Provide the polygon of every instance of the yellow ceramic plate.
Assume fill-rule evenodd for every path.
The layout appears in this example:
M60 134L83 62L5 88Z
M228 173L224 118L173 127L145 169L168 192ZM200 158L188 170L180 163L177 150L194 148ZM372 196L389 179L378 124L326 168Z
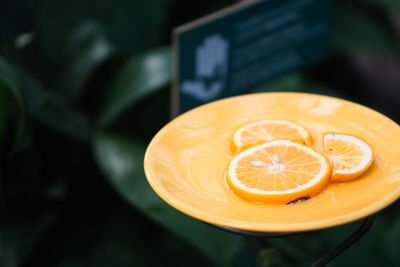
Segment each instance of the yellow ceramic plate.
M154 137L147 150L144 162L146 176L154 191L164 200L175 208L188 215L203 221L220 226L243 230L265 232L291 232L313 230L344 224L365 217L378 211L400 198L400 127L388 118L372 110L357 104L335 98L309 94L287 93L266 93L240 96L222 100L205 105L185 113L168 124ZM253 204L241 199L228 189L224 177L225 171L232 154L229 148L232 135L235 129L247 123L262 119L278 119L294 121L308 129L314 140L314 148L322 152L321 142L322 134L327 131L353 134L361 137L369 142L375 150L376 155L374 163L364 175L353 181L345 183L332 183L319 195L307 201L292 205Z

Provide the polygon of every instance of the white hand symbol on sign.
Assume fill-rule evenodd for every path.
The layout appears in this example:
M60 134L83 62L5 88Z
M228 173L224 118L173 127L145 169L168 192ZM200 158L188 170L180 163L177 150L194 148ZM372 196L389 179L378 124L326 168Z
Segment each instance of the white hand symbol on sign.
M210 100L217 96L222 90L225 85L227 71L228 55L228 44L220 35L216 34L205 38L204 44L196 48L195 66L196 76L196 80L192 81L184 81L182 84L182 90L183 92L194 96L201 100L205 101Z

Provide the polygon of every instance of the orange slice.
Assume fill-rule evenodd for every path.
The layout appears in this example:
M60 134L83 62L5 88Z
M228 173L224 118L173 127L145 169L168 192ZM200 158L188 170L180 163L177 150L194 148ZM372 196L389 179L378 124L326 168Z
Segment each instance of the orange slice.
M359 137L347 134L331 133L325 133L323 136L323 145L332 167L333 173L332 171L331 181L338 182L344 182L349 181L358 177L368 169L374 160L374 153L372 147L365 141Z
M241 152L232 158L229 165L227 175L227 182L231 189L238 195L246 200L255 202L268 203L284 204L300 197L311 197L319 194L328 183L330 174L330 165L328 161L325 157L306 146L298 143L286 140L276 140L254 146Z
M289 121L279 120L261 120L246 125L240 128L234 133L233 140L234 147L239 148L247 148L251 146L269 141L280 139L288 140L308 145L312 144L312 140L311 136L305 128Z

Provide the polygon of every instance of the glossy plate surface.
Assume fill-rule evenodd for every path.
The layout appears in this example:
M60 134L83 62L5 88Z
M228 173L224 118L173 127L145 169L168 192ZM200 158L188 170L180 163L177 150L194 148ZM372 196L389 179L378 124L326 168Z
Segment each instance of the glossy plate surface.
M144 162L145 171L148 181L153 189L162 199L181 212L205 222L220 226L249 231L268 232L292 232L314 230L344 224L370 215L389 205L400 197L400 126L378 112L354 103L335 98L310 94L288 93L266 93L240 96L217 101L192 110L180 116L161 129L153 139L147 149ZM234 130L247 123L261 119L278 119L289 120L304 126L311 134L314 141L313 147L318 151L322 151L321 141L323 132L329 131L354 134L363 138L372 145L375 151L375 160L369 170L358 179L345 183L332 183L319 195L309 200L291 205L253 204L238 197L227 187L224 176L228 163L232 156L230 149L230 143Z

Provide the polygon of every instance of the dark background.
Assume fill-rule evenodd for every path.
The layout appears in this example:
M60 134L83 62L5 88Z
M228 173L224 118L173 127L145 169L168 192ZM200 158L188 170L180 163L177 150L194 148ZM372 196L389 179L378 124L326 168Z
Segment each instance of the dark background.
M169 98L171 82L171 30L176 26L229 5L234 1L136 0L4 1L0 1L0 266L12 267L17 266L227 266L306 266L337 244L359 226L360 222L305 235L267 240L261 245L256 239L239 237L222 232L181 214L161 201L149 187L143 173L142 165L144 150L154 134L169 120ZM283 76L253 91L285 91L308 92L337 96L370 106L400 123L400 0L337 0L329 56L318 65ZM400 208L397 202L378 214L375 224L362 240L332 262L329 266L400 266ZM149 67L148 61L155 58L159 60L157 67ZM153 75L162 77L158 83L150 82Z

